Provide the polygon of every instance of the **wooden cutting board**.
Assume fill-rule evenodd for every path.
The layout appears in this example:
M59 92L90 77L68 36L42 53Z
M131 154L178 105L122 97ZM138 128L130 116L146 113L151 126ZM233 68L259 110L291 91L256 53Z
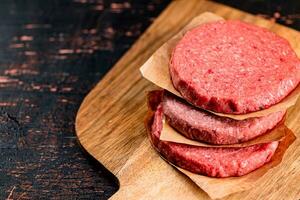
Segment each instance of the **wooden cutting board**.
M147 138L143 122L147 111L146 100L146 92L156 87L141 77L139 68L154 51L195 16L207 11L215 13L227 19L239 19L266 27L288 39L299 56L300 54L300 34L296 31L223 5L207 1L195 0L178 0L173 1L131 48L85 98L78 112L76 120L76 130L78 138L83 147L119 179L120 189L111 199L209 199L209 197L190 180L165 162L152 148ZM287 151L279 169L269 174L259 182L258 186L250 190L230 195L224 199L242 199L246 200L255 199L278 199L292 200L300 198L300 141L296 140ZM286 123L291 130L300 138L300 101L290 110Z

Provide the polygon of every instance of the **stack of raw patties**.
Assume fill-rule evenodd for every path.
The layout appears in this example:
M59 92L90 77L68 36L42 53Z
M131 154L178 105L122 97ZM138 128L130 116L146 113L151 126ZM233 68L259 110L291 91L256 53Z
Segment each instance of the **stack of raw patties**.
M169 67L170 78L179 95L172 94L166 90L158 90L150 92L148 96L149 107L152 112L151 119L147 121L147 127L149 131L152 144L166 160L179 167L195 173L215 177L228 177L245 175L269 162L279 146L279 141L272 141L236 147L233 145L251 141L270 133L283 119L286 113L285 108L259 116L236 120L237 116L245 116L250 113L260 112L275 106L281 102L297 88L300 80L300 61L286 40L267 30L253 25L238 21L218 21L198 26L185 33L172 51ZM161 140L160 135L167 124L187 139L207 144L200 146Z

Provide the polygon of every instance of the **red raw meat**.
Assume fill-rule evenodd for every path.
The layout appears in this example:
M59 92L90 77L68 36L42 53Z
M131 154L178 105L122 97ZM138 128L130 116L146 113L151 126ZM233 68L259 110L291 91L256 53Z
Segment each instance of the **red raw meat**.
M173 51L169 67L172 81L174 86L186 100L199 107L221 113L242 114L265 109L279 102L285 97L299 84L300 78L300 61L296 54L291 47L287 40L266 29L240 21L228 20L230 21L221 21L205 24L188 31L175 47Z
M151 121L148 121L147 128L150 132L151 142L159 153L167 160L173 164L194 173L200 174L212 177L226 177L241 176L249 173L269 162L277 149L279 142L273 142L253 145L248 147L201 147L189 145L170 142L162 141L159 138L162 128L163 112L162 105L156 100L160 99L155 97L154 98L150 97L150 102L151 108L157 108ZM161 94L153 92L154 95ZM152 103L151 100L155 100Z
M213 144L234 144L244 142L252 139L267 132L275 127L283 118L285 114L285 111L276 112L263 117L251 118L243 120L236 120L229 118L217 116L203 110L197 108L189 104L183 100L165 91L164 91L162 104L163 108L163 112L168 123L179 132L188 138Z

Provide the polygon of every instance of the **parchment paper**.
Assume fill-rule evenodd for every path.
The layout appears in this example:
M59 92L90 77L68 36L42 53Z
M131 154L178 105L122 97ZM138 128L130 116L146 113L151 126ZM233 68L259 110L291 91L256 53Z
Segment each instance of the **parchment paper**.
M284 154L290 145L294 142L296 138L292 131L283 125L281 130L285 132L285 136L281 139L278 147L270 162L266 164L262 167L246 175L240 177L218 178L213 178L201 175L195 174L183 169L173 165L166 160L168 163L176 168L181 172L187 176L198 186L204 191L213 199L221 198L234 193L250 189L256 185L263 180L265 175L272 172L273 170L277 170L282 160ZM147 116L145 120L145 125L148 135L150 135L151 127L153 120L153 114L160 101L159 91L156 91L148 93L148 111ZM159 151L154 145L152 146L158 151ZM166 159L160 155L164 160Z
M164 120L163 124L163 128L161 132L160 139L160 140L173 142L192 145L198 146L215 147L243 147L261 143L264 143L274 141L279 141L283 139L288 133L288 132L283 123L283 122L279 125L269 132L252 140L245 142L237 144L225 145L220 145L206 144L208 143L192 140L186 137L179 133L174 129L166 122Z
M221 20L225 20L223 18L212 13L206 12L196 17L187 25L173 37L160 47L144 64L140 69L142 76L156 85L171 92L172 93L182 98L180 94L174 87L171 81L168 67L171 54L172 50L187 31L195 27L205 23ZM285 110L295 104L300 94L300 84L296 89L280 102L264 110L253 112L251 113L238 115L230 114L217 113L212 111L207 111L217 115L232 118L238 120L242 120L247 118L263 116L279 111Z

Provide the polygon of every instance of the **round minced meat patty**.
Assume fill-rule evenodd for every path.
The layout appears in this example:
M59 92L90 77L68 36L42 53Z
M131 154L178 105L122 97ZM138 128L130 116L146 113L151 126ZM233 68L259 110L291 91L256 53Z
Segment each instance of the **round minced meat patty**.
M154 114L153 118L146 123L146 127L150 134L151 142L157 151L169 162L177 166L192 172L195 173L212 177L227 177L242 176L251 172L257 169L270 161L276 150L279 143L278 141L253 145L246 147L202 147L171 142L163 141L159 139L162 128L163 112L163 108L160 103Z
M180 92L183 97L191 103L199 107L216 112L232 114L243 114L265 109L279 102L285 97L299 84L300 78L300 61L296 54L291 47L287 40L266 29L240 21L228 20L230 21L220 21L205 24L188 31L178 43L173 51L170 62L169 69L174 87Z
M163 112L168 123L179 132L188 138L212 144L234 144L248 141L265 133L274 128L283 118L285 114L285 111L281 111L261 117L254 118L250 118L243 120L236 120L229 118L217 116L203 110L197 108L189 104L185 101L165 91L163 91L163 101L162 99Z

